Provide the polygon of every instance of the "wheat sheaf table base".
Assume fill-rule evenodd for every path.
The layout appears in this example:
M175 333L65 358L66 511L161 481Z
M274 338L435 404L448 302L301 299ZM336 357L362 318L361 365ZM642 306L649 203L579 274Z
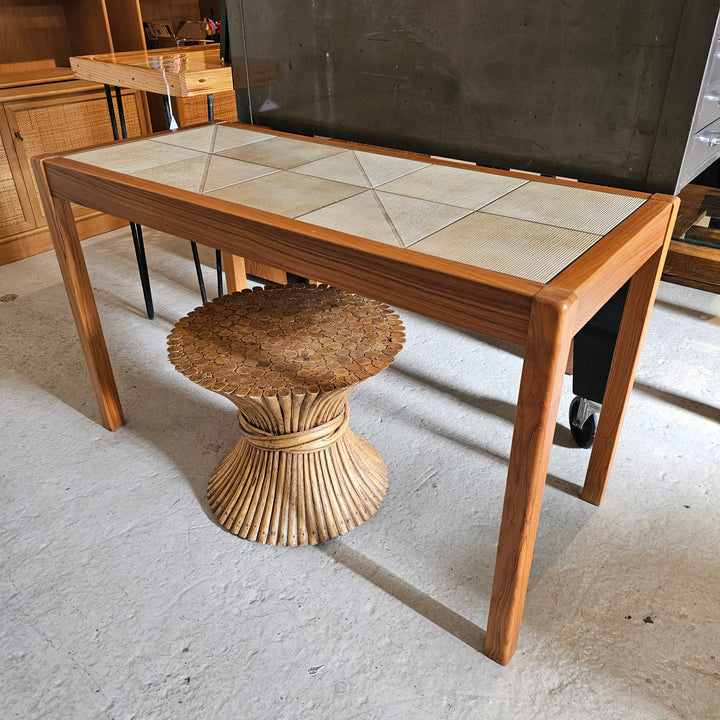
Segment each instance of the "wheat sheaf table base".
M178 322L168 338L169 356L176 368L194 382L226 397L237 406L242 438L218 465L208 484L208 500L219 522L234 535L268 544L291 546L315 544L343 534L368 519L380 506L388 486L387 468L376 448L348 428L348 395L357 384L384 369L402 347L404 336L400 318L387 305L324 286L291 285L230 294L198 308Z
M246 125L210 125L63 155L35 158L34 166L65 285L104 426L114 430L125 422L71 206L74 202L214 247L234 256L225 264L229 291L245 287L244 256L336 287L523 347L524 356L508 465L484 653L505 665L516 650L566 361L572 338L627 281L630 285L581 498L599 505L606 488L677 209L677 198L472 166L422 155L289 134Z

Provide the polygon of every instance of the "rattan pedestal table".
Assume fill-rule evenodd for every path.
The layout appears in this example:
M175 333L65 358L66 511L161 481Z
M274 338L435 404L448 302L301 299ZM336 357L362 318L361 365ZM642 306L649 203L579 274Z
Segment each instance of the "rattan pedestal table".
M195 310L178 322L168 338L169 356L175 367L193 381L230 399L237 406L242 438L218 465L208 484L208 499L219 522L233 534L268 544L292 546L314 544L341 535L368 519L380 506L388 485L386 465L374 446L348 429L348 396L355 385L384 369L402 347L404 336L400 319L389 306L325 286L292 285L229 294Z

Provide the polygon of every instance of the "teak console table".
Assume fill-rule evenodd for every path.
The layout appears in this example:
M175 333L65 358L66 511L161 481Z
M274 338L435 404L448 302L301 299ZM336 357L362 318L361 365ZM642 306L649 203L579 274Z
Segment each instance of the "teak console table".
M229 290L242 289L243 257L295 270L307 277L525 347L484 651L489 657L505 665L516 648L566 360L573 335L629 279L630 287L582 497L598 505L603 497L678 205L677 198L604 188L512 172L489 170L422 156L340 142L305 138L239 125L211 125L34 161L58 258L104 426L112 431L125 422L70 202L75 202L238 255Z

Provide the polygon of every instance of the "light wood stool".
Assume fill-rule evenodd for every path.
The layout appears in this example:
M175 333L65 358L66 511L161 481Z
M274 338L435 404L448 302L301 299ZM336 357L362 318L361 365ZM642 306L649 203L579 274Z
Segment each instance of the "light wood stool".
M233 534L268 544L293 546L317 543L341 535L365 521L379 508L388 486L386 465L374 447L349 429L347 397L355 385L387 367L404 344L404 329L397 314L387 305L326 286L290 285L231 293L202 306L180 320L168 337L169 356L176 369L198 384L229 398L237 407L242 437L220 463L209 480L208 499L219 522Z

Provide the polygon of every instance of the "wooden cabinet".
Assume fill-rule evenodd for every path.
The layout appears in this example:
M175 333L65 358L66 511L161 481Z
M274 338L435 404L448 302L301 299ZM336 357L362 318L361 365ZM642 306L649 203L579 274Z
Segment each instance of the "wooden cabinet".
M52 248L30 161L33 156L50 152L62 152L113 140L104 92L97 84L71 80L63 82L0 89L0 134L2 141L0 152L0 210L0 265ZM86 237L120 227L125 222L77 206L75 210L81 236ZM128 133L133 137L147 132L142 95L127 90L123 95Z
M48 152L63 152L89 145L112 141L112 131L102 86L74 79L68 63L71 56L146 49L142 20L167 19L173 22L210 16L220 3L205 3L201 0L37 0L24 3L0 1L0 265L52 248L30 165L32 156ZM150 132L150 117L145 95L128 90L122 93L129 136ZM76 207L81 237L87 237L121 226L123 221ZM177 116L189 124L205 123L207 110L203 97L177 108ZM234 94L229 93L227 98L215 98L215 119L233 119L235 111Z

